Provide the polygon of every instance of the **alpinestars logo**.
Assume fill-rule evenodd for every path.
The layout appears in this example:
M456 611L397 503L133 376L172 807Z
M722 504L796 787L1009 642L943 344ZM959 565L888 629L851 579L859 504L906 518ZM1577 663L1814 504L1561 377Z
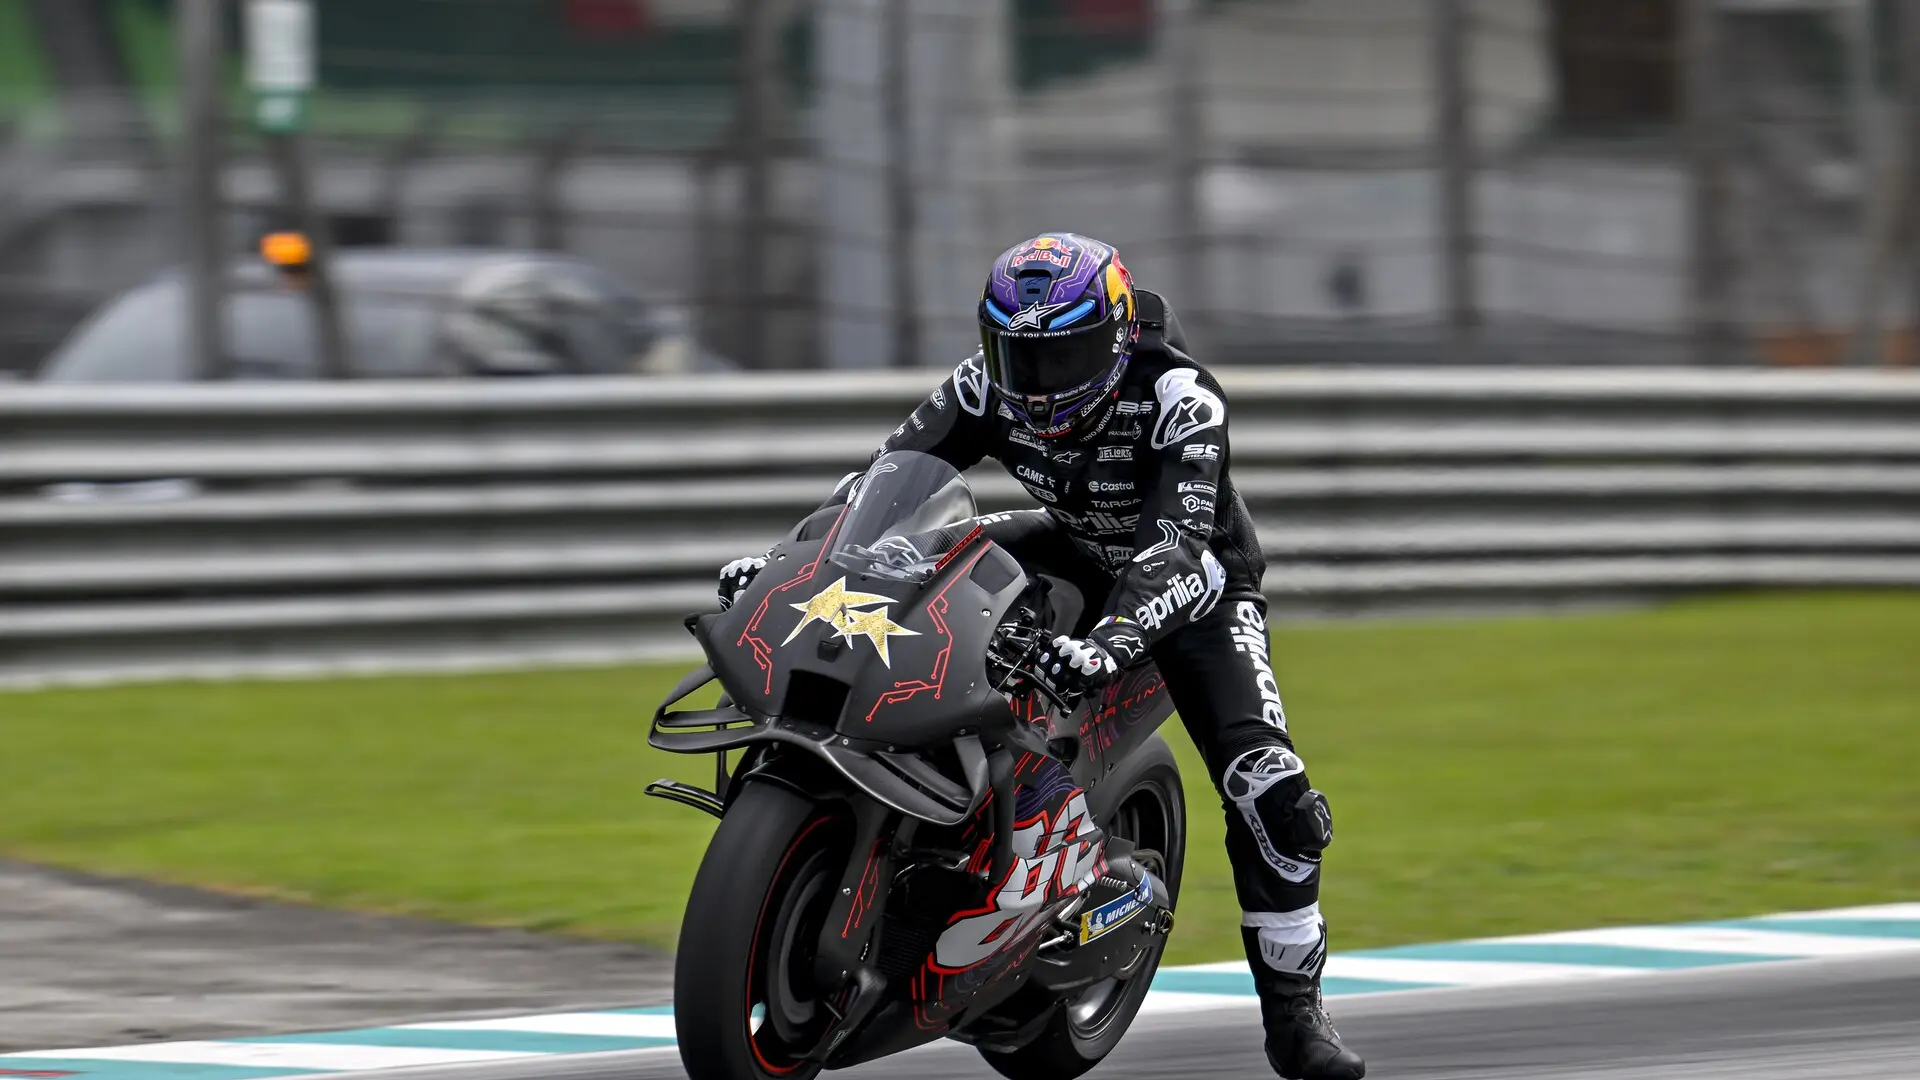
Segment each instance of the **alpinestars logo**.
M976 355L962 362L953 373L956 396L961 407L968 413L977 417L985 415L988 392L988 380L980 357Z
M1013 331L1046 329L1047 322L1054 316L1073 305L1069 302L1045 305L1039 304L1030 305L1016 312L1008 324L1008 329Z
M1205 430L1224 426L1226 415L1225 404L1217 394L1197 383L1198 372L1191 369L1177 369L1162 376L1156 383L1156 391L1161 407L1161 416L1155 426L1151 441L1152 448L1161 449L1182 442Z
M1283 733L1287 732L1287 720L1275 677L1270 662L1266 623L1258 605L1250 601L1241 601L1235 609L1235 622L1230 631L1235 650L1247 657L1255 673L1257 690L1262 700L1262 719Z

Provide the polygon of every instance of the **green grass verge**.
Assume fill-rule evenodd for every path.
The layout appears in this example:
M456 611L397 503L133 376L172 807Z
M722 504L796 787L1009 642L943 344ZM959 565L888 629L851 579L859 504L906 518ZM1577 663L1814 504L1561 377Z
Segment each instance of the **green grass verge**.
M33 30L25 0L0 0L0 120L8 119L18 112L51 104L52 94L45 64L34 43Z
M1692 602L1646 612L1460 623L1327 625L1280 630L1274 652L1297 738L1315 781L1331 794L1340 836L1329 857L1325 904L1340 948L1627 922L1681 920L1920 897L1920 595L1790 596ZM646 717L676 670L625 669L448 677L119 688L0 696L0 852L17 858L342 906L671 944L688 885L711 828L702 815L642 797L642 784L660 775L704 779L707 760L667 758L645 746ZM1183 737L1195 822L1174 960L1219 959L1237 954L1237 908L1219 845L1222 817Z

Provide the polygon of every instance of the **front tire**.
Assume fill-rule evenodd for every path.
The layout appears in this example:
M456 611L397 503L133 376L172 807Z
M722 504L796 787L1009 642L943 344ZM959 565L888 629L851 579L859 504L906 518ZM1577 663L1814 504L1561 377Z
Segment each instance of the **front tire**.
M813 1080L822 1066L801 1060L828 1030L833 1020L812 979L814 948L851 849L851 822L843 808L817 803L774 785L749 782L728 810L710 844L693 885L681 931L675 965L675 1022L680 1054L690 1080Z
M1142 1005L1165 948L1167 938L1159 937L1124 977L1105 980L1081 991L1063 1003L1038 1037L1015 1051L980 1050L988 1066L1011 1080L1072 1080L1097 1066L1118 1045ZM1139 849L1136 856L1166 883L1170 898L1176 901L1183 867L1186 832L1184 796L1177 765L1168 746L1157 737L1124 766L1133 775L1110 777L1107 783L1120 783L1123 794L1105 827L1109 835L1134 841ZM1036 1007L1052 1007L1051 999L1032 1002Z

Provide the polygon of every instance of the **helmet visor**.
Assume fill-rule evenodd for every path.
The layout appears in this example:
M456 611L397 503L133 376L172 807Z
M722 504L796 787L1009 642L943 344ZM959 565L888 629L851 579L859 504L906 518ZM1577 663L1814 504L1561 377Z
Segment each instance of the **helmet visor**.
M982 337L989 378L1004 397L1020 399L1049 398L1078 390L1109 375L1119 359L1113 327L1106 323L1080 332L1042 337L1009 335L992 328L983 328Z

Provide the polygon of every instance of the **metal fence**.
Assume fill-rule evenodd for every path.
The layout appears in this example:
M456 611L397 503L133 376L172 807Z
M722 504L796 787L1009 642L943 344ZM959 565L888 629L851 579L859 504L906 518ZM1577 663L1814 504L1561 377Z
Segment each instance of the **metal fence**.
M734 555L762 550L859 463L927 387L924 374L708 380L73 390L40 387L0 395L0 682L609 660L687 650L679 617L711 605L714 567ZM1280 615L1627 602L1685 591L1787 586L1920 585L1920 379L1895 374L1460 369L1448 371L1231 371L1223 378L1234 408L1233 477L1250 505L1271 564L1265 585ZM985 508L1026 505L1022 491L989 463L973 474Z
M316 193L344 243L553 247L591 258L691 313L707 346L750 367L942 365L970 346L972 308L985 263L1005 242L1040 229L1074 229L1116 240L1143 282L1171 294L1203 353L1215 361L1274 363L1831 363L1905 359L1915 288L1905 147L1920 111L1900 55L1920 47L1920 18L1898 20L1904 0L623 0L327 0L321 11L321 80L309 156ZM207 211L232 251L290 213L272 162L236 112L225 134L225 214L179 196L181 171L216 148L183 141L170 65L176 9L233 10L232 0L0 0L29 44L1 52L0 169L0 336L13 338L13 366L28 367L85 308L179 258L183 227ZM6 57L32 54L37 29L46 92L10 102Z

